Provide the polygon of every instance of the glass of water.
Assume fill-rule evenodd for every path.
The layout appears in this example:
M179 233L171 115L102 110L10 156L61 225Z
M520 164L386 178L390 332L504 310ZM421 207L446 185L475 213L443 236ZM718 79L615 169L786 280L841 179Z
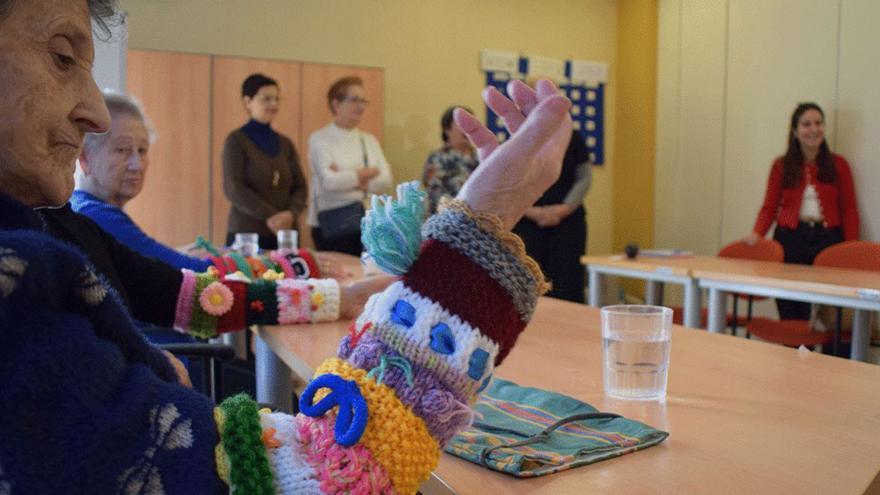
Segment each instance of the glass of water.
M298 249L298 231L290 229L277 230L277 244L278 250L288 250L292 251Z
M236 233L235 236L234 242L231 248L236 251L247 257L254 257L258 255L259 249L259 237L257 233Z
M643 305L615 305L601 308L601 320L603 340L604 376L604 386L606 395L613 398L631 400L664 400L666 395L671 340L672 310L666 307Z

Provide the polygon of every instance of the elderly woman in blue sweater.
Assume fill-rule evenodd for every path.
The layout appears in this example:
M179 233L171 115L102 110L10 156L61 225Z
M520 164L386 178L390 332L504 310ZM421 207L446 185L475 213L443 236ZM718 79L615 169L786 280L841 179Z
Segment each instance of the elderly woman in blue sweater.
M154 360L149 346L133 328L128 307L80 249L98 242L77 231L64 239L65 222L49 225L39 210L65 204L72 192L74 163L86 133L104 133L110 126L108 114L90 73L93 56L90 17L100 25L116 11L112 0L0 0L0 106L5 112L0 124L0 391L0 493L314 493L413 493L436 465L440 449L455 432L467 426L467 408L512 347L532 314L537 296L546 286L534 262L526 259L521 242L508 231L557 176L570 131L569 102L548 82L532 90L514 81L509 89L511 100L490 89L483 96L514 134L500 147L493 134L470 115L458 112L456 121L474 143L483 164L451 203L421 228L421 245L399 269L400 279L369 301L335 356L322 364L304 394L299 416L258 411L255 402L241 395L218 405L179 384L167 363ZM182 328L219 328L253 316L245 307L275 308L275 318L307 319L322 310L311 295L321 281L295 281L280 287L183 274L175 311ZM387 361L408 364L388 369L381 377L367 372ZM386 208L397 211L400 204L388 202Z

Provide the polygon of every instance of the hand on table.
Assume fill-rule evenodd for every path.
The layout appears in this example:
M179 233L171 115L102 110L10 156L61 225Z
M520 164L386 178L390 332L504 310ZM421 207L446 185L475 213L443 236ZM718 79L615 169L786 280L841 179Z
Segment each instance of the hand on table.
M354 319L361 313L366 302L370 296L383 290L398 278L390 275L379 275L361 279L340 287L340 319Z
M755 232L752 232L746 236L742 239L742 242L746 243L747 245L752 246L756 245L761 238L763 237L759 235L759 234Z
M277 233L280 230L284 230L293 228L295 218L292 212L288 210L284 210L272 215L266 219L266 225L273 233Z

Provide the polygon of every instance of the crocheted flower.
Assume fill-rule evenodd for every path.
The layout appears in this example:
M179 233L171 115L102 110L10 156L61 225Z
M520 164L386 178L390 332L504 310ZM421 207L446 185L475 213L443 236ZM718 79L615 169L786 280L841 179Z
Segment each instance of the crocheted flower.
M311 295L311 300L313 307L319 307L324 303L325 299L324 293L316 292Z
M285 278L284 274L274 270L275 269L268 269L262 276L263 279L269 281L276 281L281 280Z
M265 306L262 300L255 300L250 303L250 308L255 312L260 313L264 311L265 310Z
M223 284L219 282L211 282L202 292L199 297L199 301L202 308L205 312L213 316L221 316L228 312L232 307L234 302L234 296L231 290Z

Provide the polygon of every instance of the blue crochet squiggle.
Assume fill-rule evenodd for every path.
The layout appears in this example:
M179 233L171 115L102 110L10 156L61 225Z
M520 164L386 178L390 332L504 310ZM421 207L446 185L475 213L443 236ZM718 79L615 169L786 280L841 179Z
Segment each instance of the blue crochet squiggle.
M421 228L425 215L425 201L426 193L418 189L418 181L413 181L397 185L397 200L385 195L372 197L372 207L362 221L362 230L361 239L365 249L378 267L388 273L395 275L404 275L418 256L421 239Z

